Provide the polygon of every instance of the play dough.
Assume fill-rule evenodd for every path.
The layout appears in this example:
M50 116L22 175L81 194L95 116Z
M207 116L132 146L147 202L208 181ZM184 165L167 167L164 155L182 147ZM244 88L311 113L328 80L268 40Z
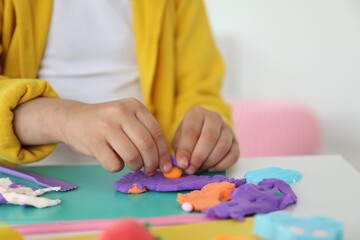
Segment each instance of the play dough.
M218 182L224 182L224 181L232 183L237 187L241 185L246 183L246 179L236 179L232 178L230 179L225 176L221 175L216 175L212 176L204 175L196 176L198 175L190 175L184 176L180 178L165 178L161 172L157 172L154 176L147 176L141 171L137 171L126 174L117 181L116 181L114 185L115 189L121 192L126 193L138 193L146 191L146 190L164 192L174 191L193 190L197 190L201 188L209 183Z
M320 216L316 216L305 218L296 217L284 212L275 212L273 213L255 215L254 233L260 237L265 239L282 240L295 240L299 239L316 240L339 240L343 239L343 225L342 223L328 217Z
M296 203L297 198L289 185L284 181L277 179L264 179L257 185L249 183L244 184L238 187L232 192L230 200L219 204L211 208L205 209L203 212L209 216L222 219L229 218L244 220L246 216L258 213L265 213L283 209L288 205Z
M195 190L187 194L183 194L179 193L177 196L177 201L181 204L187 203L192 205L194 210L201 211L214 206L222 202L222 201L226 201L230 199L230 194L233 189L235 189L235 184L227 182L221 182L219 183L210 183L205 186L200 190Z
M25 239L20 235L22 234L19 233L14 229L8 226L4 225L1 222L0 224L0 239L3 240L21 240Z
M167 178L180 178L182 175L182 171L181 169L176 167L172 167L172 168L169 172L165 173L163 173L163 176Z
M58 199L50 199L42 197L37 197L47 192L54 191L59 191L61 187L54 187L39 189L35 189L23 186L19 184L13 182L8 178L0 178L0 204L11 204L25 206L32 206L38 208L43 208L57 205L62 201Z
M140 223L133 219L121 219L116 221L116 222L105 229L97 236L96 240L113 240L117 239L126 240L134 240L138 239L145 240L157 240L157 238L150 233L145 225Z
M280 179L290 184L298 182L302 177L302 174L298 171L290 169L284 169L277 167L270 167L266 168L258 169L251 171L247 172L245 175L247 182L256 184L260 182L261 180L269 178L273 178Z

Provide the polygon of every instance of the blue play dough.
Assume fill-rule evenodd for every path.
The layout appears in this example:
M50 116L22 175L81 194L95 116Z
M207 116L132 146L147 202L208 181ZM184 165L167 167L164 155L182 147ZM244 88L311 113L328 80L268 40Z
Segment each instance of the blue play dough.
M282 180L289 184L297 182L302 178L302 174L299 171L287 169L283 169L278 167L267 167L269 168L264 168L251 171L247 172L244 177L246 178L247 182L253 183L256 184L260 182L261 180L269 178L274 178Z
M343 227L342 223L327 217L319 216L307 218L299 218L283 212L275 212L267 214L259 214L255 216L255 220L253 232L261 238L275 240L343 240Z

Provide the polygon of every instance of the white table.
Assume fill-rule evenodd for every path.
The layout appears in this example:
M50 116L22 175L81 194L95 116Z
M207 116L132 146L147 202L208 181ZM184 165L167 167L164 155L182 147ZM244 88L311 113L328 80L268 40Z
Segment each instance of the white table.
M229 176L238 178L243 177L246 172L261 168L277 166L286 169L293 169L301 172L303 177L299 182L291 185L291 186L298 198L298 202L284 210L296 216L301 217L319 216L320 215L329 217L344 223L344 240L352 239L355 240L360 240L360 173L354 168L341 156L333 155L330 156L317 156L283 157L241 159L234 167L229 170Z

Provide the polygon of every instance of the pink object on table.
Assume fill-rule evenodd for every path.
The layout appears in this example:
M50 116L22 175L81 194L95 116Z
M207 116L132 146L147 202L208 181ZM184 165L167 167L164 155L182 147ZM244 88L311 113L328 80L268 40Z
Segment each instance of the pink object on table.
M67 221L61 222L37 223L31 224L15 225L11 226L20 233L24 235L45 234L77 232L88 231L101 231L115 223L118 219L92 219L90 220ZM136 218L135 220L140 223L144 223L148 222L153 226L164 226L182 224L187 224L210 221L216 220L203 214L193 213L188 213L190 214L185 214L170 216L155 217L145 218Z
M241 154L242 157L282 156L289 155L309 155L318 153L322 143L322 134L320 122L315 114L308 108L300 104L288 102L254 101L238 101L230 101L233 108L233 118L235 125L235 130L240 142Z
M146 240L155 240L158 238L154 236L153 236L144 224L140 223L134 219L129 218L127 219L120 219L116 221L112 224L104 229L104 230L100 232L96 239L97 240L113 240L117 239L126 240L133 240L137 239Z

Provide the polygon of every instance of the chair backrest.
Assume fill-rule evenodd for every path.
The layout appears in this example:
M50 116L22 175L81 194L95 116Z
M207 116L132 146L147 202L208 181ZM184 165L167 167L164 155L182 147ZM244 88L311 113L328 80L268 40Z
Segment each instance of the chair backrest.
M246 157L280 156L291 155L313 155L319 153L322 145L322 130L321 125L316 115L308 108L298 103L261 101L245 101L235 100L230 102L233 108L233 118L235 125L235 130L240 142L241 156Z

